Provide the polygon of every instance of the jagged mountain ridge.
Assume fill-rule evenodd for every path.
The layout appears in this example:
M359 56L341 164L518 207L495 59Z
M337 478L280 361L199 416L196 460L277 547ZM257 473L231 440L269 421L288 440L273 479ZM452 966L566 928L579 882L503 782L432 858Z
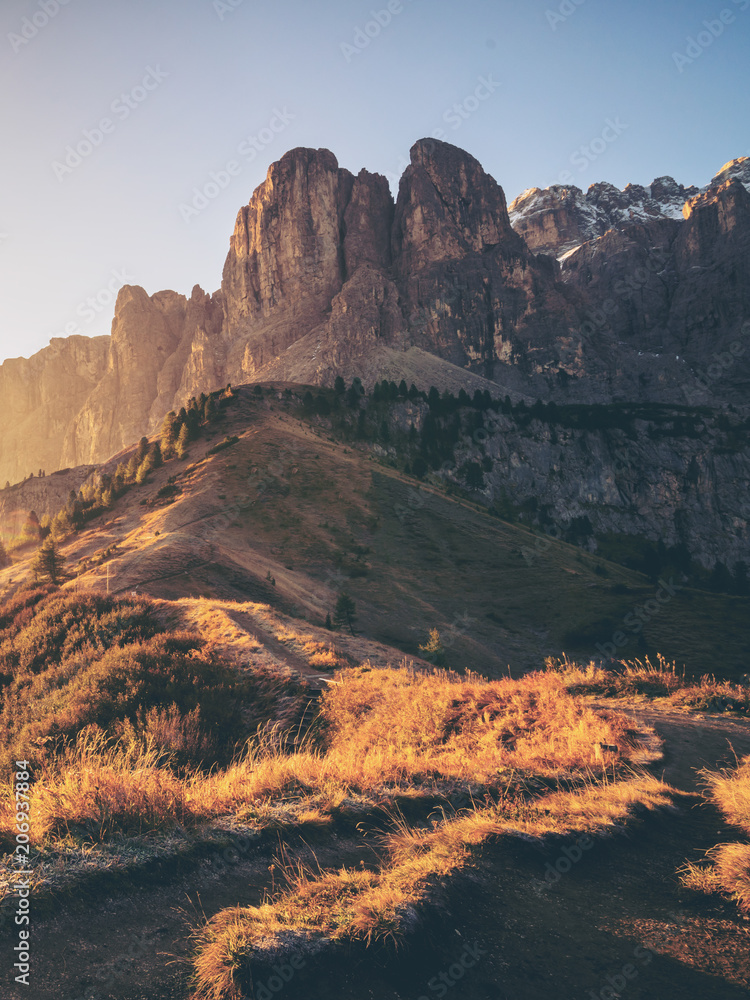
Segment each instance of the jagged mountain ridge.
M621 191L611 183L601 182L592 184L586 192L574 185L553 185L545 189L534 187L526 190L510 203L509 212L512 225L533 252L551 254L561 259L585 242L597 239L610 229L617 229L628 225L668 219L682 221L685 216L686 205L700 195L710 195L729 180L736 179L750 192L750 156L727 162L704 188L685 187L669 176L658 177L648 186L629 184Z
M326 150L293 149L270 167L266 179L238 215L219 291L209 296L196 285L190 298L166 290L149 297L143 289L126 285L119 294L110 339L57 341L30 360L19 359L0 367L0 391L11 400L15 419L0 432L0 479L19 480L33 471L100 462L158 426L165 413L184 404L192 395L224 385L268 379L330 384L337 373L371 382L382 377L444 387L489 388L495 395L562 400L665 399L682 402L693 369L710 360L710 350L735 335L745 306L750 228L744 161L733 161L723 172L725 182L694 196L689 217L629 222L584 244L560 266L546 255L533 253L513 227L502 189L471 155L445 143L422 140L414 145L395 203L384 177L362 170L355 178ZM671 320L680 349L654 360L649 348L664 339L662 326L684 279L695 298L694 261L735 257L733 275L714 274L705 298L724 301L727 282L734 290L730 306L697 338L693 329L704 313L692 302ZM611 276L637 268L655 244L667 257L615 322L592 322L611 292ZM648 189L674 213L675 196L693 192L662 179L660 190ZM730 391L746 377L740 362L722 388ZM609 261L622 258L624 264L605 273ZM661 272L674 273L665 291Z

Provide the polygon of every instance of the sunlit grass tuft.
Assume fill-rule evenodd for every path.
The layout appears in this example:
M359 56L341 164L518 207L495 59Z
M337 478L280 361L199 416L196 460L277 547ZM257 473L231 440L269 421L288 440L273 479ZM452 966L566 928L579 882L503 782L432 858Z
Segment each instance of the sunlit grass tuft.
M718 679L706 674L697 682L687 677L684 671L678 671L676 664L658 655L656 664L652 664L647 656L643 660L619 661L605 668L594 660L584 667L566 659L546 658L547 669L561 676L570 694L597 695L612 698L641 696L653 699L663 699L676 706L701 711L733 711L746 714L750 711L750 687Z
M590 785L578 791L547 796L529 805L509 798L457 815L430 829L412 829L402 822L384 844L385 862L379 870L347 869L317 873L290 871L286 890L263 906L226 909L218 913L198 932L194 976L194 1000L231 1000L240 996L239 984L245 981L250 965L264 958L277 960L319 949L321 941L387 942L397 948L419 921L419 908L427 901L434 887L468 862L472 852L491 837L506 833L522 833L528 836L605 829L630 817L637 803L652 808L670 805L672 789L651 777L641 775L630 782L611 785Z
M706 853L706 862L698 864L688 862L678 871L685 887L708 893L720 893L734 899L743 912L750 913L750 844L742 843L718 844ZM746 834L750 834L750 755L737 762L736 768L725 768L715 772L708 770L699 772L705 783L708 796L723 814L727 822L740 828Z

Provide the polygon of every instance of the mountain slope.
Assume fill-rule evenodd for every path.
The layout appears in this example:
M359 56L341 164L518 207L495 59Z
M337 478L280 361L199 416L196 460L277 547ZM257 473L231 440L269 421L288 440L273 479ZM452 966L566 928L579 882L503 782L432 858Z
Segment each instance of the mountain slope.
M78 573L77 585L123 592L138 589L160 597L202 596L237 599L271 605L292 617L322 626L341 591L349 591L358 606L358 627L364 635L414 656L432 628L438 628L448 651L447 663L499 676L509 665L516 670L540 665L544 657L565 651L585 658L601 655L596 645L610 642L628 614L664 591L641 574L582 553L578 548L495 518L465 495L448 496L439 477L423 483L378 460L378 448L335 440L324 419L304 415L296 388L276 386L260 395L249 388L237 391L220 433L239 437L236 443L207 456L208 442L195 441L186 460L171 460L68 541L64 548L70 568ZM696 673L714 669L743 672L748 599L694 591L681 585L659 613L651 614L639 635L630 632L624 653L661 652ZM29 564L20 562L0 572L0 585L21 580ZM114 462L100 471L114 473Z

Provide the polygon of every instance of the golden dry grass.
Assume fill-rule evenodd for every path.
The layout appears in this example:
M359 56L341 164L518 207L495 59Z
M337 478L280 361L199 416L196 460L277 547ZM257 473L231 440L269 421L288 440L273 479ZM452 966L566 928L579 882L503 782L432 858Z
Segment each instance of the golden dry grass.
M373 805L402 794L431 796L457 788L480 793L537 778L583 780L604 771L596 753L599 742L619 745L619 770L642 763L647 755L625 716L615 712L597 711L569 695L558 676L542 672L516 681L467 680L441 671L421 675L407 670L344 670L321 701L322 734L290 754L277 727L260 731L241 759L225 769L176 777L166 766L168 758L149 749L132 733L131 746L122 740L115 745L85 733L61 759L38 774L35 789L35 836L41 841L71 830L94 829L98 839L177 822L185 824L234 814L261 823L269 821L277 800L294 801L289 821L324 821L352 794L366 797ZM0 817L0 828L12 826L10 814Z
M740 843L718 844L706 853L706 863L698 864L687 862L679 871L682 883L689 888L708 893L721 893L735 900L743 912L750 913L750 844ZM728 823L740 827L746 834L750 834L750 755L737 762L736 768L726 768L715 772L708 770L699 772L705 783L708 796L721 811Z
M620 713L594 709L569 694L562 679L553 673L537 672L517 680L507 679L490 682L438 670L427 674L395 669L371 671L365 667L339 672L337 685L326 692L320 714L327 725L328 759L366 783L380 772L383 782L434 779L459 780L482 784L496 782L499 774L512 769L550 777L602 768L596 751L599 742L619 746L621 761L637 765L645 760L644 750L628 719Z
M594 661L583 667L565 658L547 658L547 669L560 675L570 693L600 695L608 697L635 697L662 698L675 706L697 710L728 710L747 714L750 710L750 690L747 686L719 680L711 675L704 675L697 683L686 677L684 670L679 671L675 662L669 662L659 654L655 665L646 657L642 660L618 661L614 667L604 668Z
M162 738L174 723L167 711L148 717L152 731L162 733L160 744L132 726L116 743L112 735L90 728L35 776L33 837L36 845L71 837L98 842L233 816L259 825L288 827L308 823L325 824L350 797L374 810L405 796L427 800L459 790L484 803L424 830L398 823L383 845L381 866L377 871L289 872L287 891L260 907L219 912L201 932L196 967L196 997L214 1000L240 996L250 957L264 951L295 949L312 940L401 941L435 884L465 863L472 850L491 837L506 833L540 837L544 834L603 830L628 818L637 804L652 808L668 804L670 788L636 770L653 755L626 715L596 708L570 693L561 673L543 670L518 680L493 681L436 670L421 673L407 668L374 670L366 666L341 670L321 700L319 718L309 738L292 752L279 726L262 726L241 757L230 766L208 772L175 771ZM310 656L324 653L315 637L298 633L286 640L314 644ZM7 802L0 817L0 828L9 830L14 820ZM618 753L604 763L598 745L617 745ZM212 615L213 626L232 627ZM225 636L215 633L210 637L217 646Z
M131 836L154 830L167 829L190 820L185 783L164 767L165 754L151 746L120 741L114 744L94 729L84 731L56 765L47 763L36 777L31 796L32 807L31 842L38 846L48 840L64 839L73 833L93 842L100 842L116 836ZM9 799L4 799L0 823L3 830L11 830L14 819Z
M723 769L717 772L701 771L712 800L721 810L728 822L743 829L746 833L750 834L750 755L739 761L735 769Z
M283 760L270 754L215 778L213 797L225 809L252 794L261 796L293 781L313 792L346 786L373 793L388 786L413 789L443 783L495 790L488 804L459 814L430 829L413 829L401 821L383 845L384 862L378 871L344 869L320 873L289 872L287 890L261 906L229 909L216 914L199 933L194 982L196 1000L232 1000L241 996L249 967L258 957L303 952L324 940L401 941L434 885L465 863L472 849L500 833L540 837L553 831L560 833L603 830L628 818L636 805L652 808L669 805L671 789L649 776L628 774L629 780L610 780L597 758L596 744L615 741L621 749L620 775L638 762L645 753L625 716L597 711L569 695L560 676L542 672L521 679L492 682L437 671L423 675L406 670L370 670L365 667L340 672L339 684L325 693L321 712L325 725L325 751L297 754ZM530 778L578 778L576 790L528 794Z
M397 946L418 918L418 908L429 896L432 886L466 863L473 850L491 837L510 832L540 837L549 832L597 831L627 819L636 803L652 809L670 804L672 789L651 777L641 776L628 782L605 785L591 785L575 792L550 794L530 804L511 798L449 819L430 830L412 829L402 822L384 844L385 861L380 870L344 869L319 873L288 872L288 889L259 907L236 907L219 912L198 932L194 976L194 1000L239 1000L250 964L261 957L302 954L311 946L316 947L323 940L391 941Z

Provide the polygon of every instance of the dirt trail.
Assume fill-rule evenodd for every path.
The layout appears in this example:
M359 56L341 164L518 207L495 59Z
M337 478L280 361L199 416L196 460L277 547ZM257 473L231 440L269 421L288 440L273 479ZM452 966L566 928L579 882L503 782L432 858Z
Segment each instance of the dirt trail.
M42 920L32 918L33 957L31 986L3 991L10 978L3 975L0 991L1 1000L183 1000L189 996L190 931L201 922L201 914L210 915L228 906L260 904L267 889L280 883L279 867L270 870L278 856L278 844L268 838L261 844L238 837L235 849L213 851L197 864L188 864L183 872L162 878L154 877L139 886L124 887L115 894L99 894L73 904L64 903L56 916ZM289 852L310 867L373 862L372 851L359 842L336 838L331 844L294 842ZM4 937L3 947L11 946Z
M330 682L330 679L314 668L300 655L279 641L269 632L257 624L248 613L236 610L227 610L227 615L244 631L263 646L273 655L277 657L291 668L318 688Z
M451 881L448 889L450 918L435 928L429 945L406 951L403 960L384 962L375 952L368 958L354 957L320 976L292 982L279 996L286 1000L410 1000L441 995L456 1000L564 1000L619 996L629 1000L736 1000L750 996L750 926L728 902L691 895L680 887L674 869L719 841L741 839L737 831L726 827L717 811L697 798L695 768L731 762L730 740L739 755L750 753L750 723L722 717L699 717L633 705L631 714L656 728L665 741L664 778L685 793L676 810L650 814L626 833L599 840L555 880L544 880L572 843L561 839L542 846L508 838L488 846L475 866ZM185 958L190 946L182 907L196 923L192 900L208 915L227 905L257 902L271 882L272 848L250 846L235 864L209 860L169 878L111 898L91 898L75 907L64 905L54 918L34 921L35 958L32 988L7 996L51 1000L187 1000L187 967L169 964L170 955ZM314 848L321 865L354 864L373 857L368 846L342 838ZM467 947L480 949L476 963L441 994L438 976L464 955Z
M702 897L681 889L675 871L688 859L697 860L716 842L742 840L741 832L725 825L717 809L698 798L696 768L733 763L730 741L739 756L750 753L750 723L718 716L695 716L634 705L630 714L655 728L666 744L661 770L666 781L687 793L677 804L678 811L646 816L639 827L599 842L561 875L555 868L567 869L562 842L543 850L518 842L504 841L489 848L476 872L457 881L453 890L455 924L465 939L482 941L488 953L474 979L467 978L460 995L467 1000L494 998L539 1000L618 995L630 1000L732 1000L750 995L750 926L733 905L715 897Z

